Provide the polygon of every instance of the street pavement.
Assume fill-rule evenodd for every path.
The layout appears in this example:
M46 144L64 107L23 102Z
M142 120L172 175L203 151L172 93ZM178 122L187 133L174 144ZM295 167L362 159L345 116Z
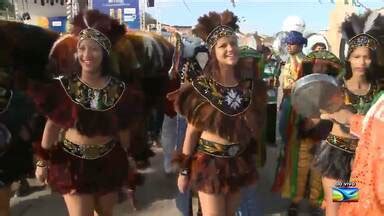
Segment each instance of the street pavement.
M131 203L126 200L116 206L115 211L115 216L129 216L133 215L142 216L175 216L180 215L175 206L174 197L177 192L176 183L176 176L169 176L165 175L162 166L162 148L153 148L157 155L151 159L151 167L143 171L145 177L145 181L144 185L137 188L136 195L138 206L137 211L133 210ZM48 188L40 185L34 180L30 178L29 182L31 183L33 192L27 196L23 197L14 197L11 201L11 212L12 216L67 216L66 208L63 199L57 194L52 194ZM258 193L266 216L282 216L287 215L285 211L289 204L289 200L282 199L276 194L269 192L273 181L277 158L277 147L267 147L267 161L266 166L260 170L260 179L257 188ZM305 216L309 215L306 203L301 204L302 213L298 215ZM196 208L196 199L194 199L194 208Z

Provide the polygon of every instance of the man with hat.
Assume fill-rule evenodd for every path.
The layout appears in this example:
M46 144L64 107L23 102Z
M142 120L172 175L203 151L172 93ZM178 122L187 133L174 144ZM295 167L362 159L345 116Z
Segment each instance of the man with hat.
M307 44L307 39L303 37L302 33L295 31L290 31L287 36L283 41L286 45L289 58L281 71L280 82L283 93L282 101L280 105L279 122L279 130L283 145L280 151L280 155L278 161L277 171L274 184L272 190L281 194L283 197L292 199L292 203L288 211L288 215L297 215L297 207L299 202L304 198L304 194L306 190L305 176L301 175L302 171L302 167L298 160L298 156L301 150L300 145L308 146L301 142L300 138L299 123L299 115L292 109L291 100L291 91L295 83L303 74L301 64L305 56L302 51L303 46Z
M291 89L293 84L299 77L299 66L302 60L305 56L302 51L303 47L303 46L307 44L307 39L303 37L302 33L295 31L290 31L284 41L283 41L287 46L287 51L289 55L289 58L286 63L283 69L281 74L282 82L282 86L285 96L285 92L290 92Z

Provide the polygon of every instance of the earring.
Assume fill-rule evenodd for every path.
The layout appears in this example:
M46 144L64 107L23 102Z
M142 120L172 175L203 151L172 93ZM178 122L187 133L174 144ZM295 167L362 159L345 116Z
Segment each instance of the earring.
M78 61L78 56L77 51L75 54L74 52L74 57L75 61Z

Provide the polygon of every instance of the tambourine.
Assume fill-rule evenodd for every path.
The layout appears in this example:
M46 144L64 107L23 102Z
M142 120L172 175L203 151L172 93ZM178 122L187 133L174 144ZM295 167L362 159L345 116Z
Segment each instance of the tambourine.
M334 77L324 74L312 74L305 76L296 81L294 87L292 91L292 105L295 110L302 116L312 118L319 118L321 113L332 113L337 111L341 108L344 103L344 94L337 81Z

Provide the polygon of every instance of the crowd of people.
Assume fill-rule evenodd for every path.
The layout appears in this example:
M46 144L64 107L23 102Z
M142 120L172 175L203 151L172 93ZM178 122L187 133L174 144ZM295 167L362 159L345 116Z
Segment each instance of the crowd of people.
M55 39L49 46L49 59L44 68L36 74L26 73L17 63L18 59L8 65L1 65L0 126L0 216L10 216L11 185L14 181L23 180L34 170L37 179L48 184L53 191L62 195L70 216L112 215L121 191L133 192L144 180L137 169L149 166L148 158L153 154L147 145L148 139L163 146L165 174L171 176L176 172L175 184L180 192L176 197L176 206L184 216L194 215L192 208L192 197L195 193L199 200L197 215L211 216L250 215L263 215L255 187L260 179L257 168L264 167L267 156L266 151L268 145L279 149L279 156L271 191L291 200L287 215L298 215L298 204L305 199L309 200L312 215L384 215L383 152L380 141L383 124L383 104L382 87L384 16L377 15L368 29L363 27L370 14L360 15L353 14L342 24L343 34L348 44L344 60L327 50L325 43L314 43L311 53L305 55L302 50L308 41L300 31L289 31L283 41L290 58L283 62L269 47L262 45L239 44L238 16L229 11L208 13L199 18L193 30L194 38L186 41L176 32L168 42L152 34L156 47L142 49L143 53L158 49L162 55L150 53L144 58L140 50L130 53L147 37L139 33L128 36L125 26L98 11L88 10L74 17L71 32ZM298 79L313 74L324 74L337 81L343 94L343 105L335 112L321 111L321 115L314 117L303 116L293 105L293 90ZM333 202L332 190L337 184L353 182L360 191L359 202ZM161 70L153 70L154 65L160 66ZM278 93L282 99L278 103Z

